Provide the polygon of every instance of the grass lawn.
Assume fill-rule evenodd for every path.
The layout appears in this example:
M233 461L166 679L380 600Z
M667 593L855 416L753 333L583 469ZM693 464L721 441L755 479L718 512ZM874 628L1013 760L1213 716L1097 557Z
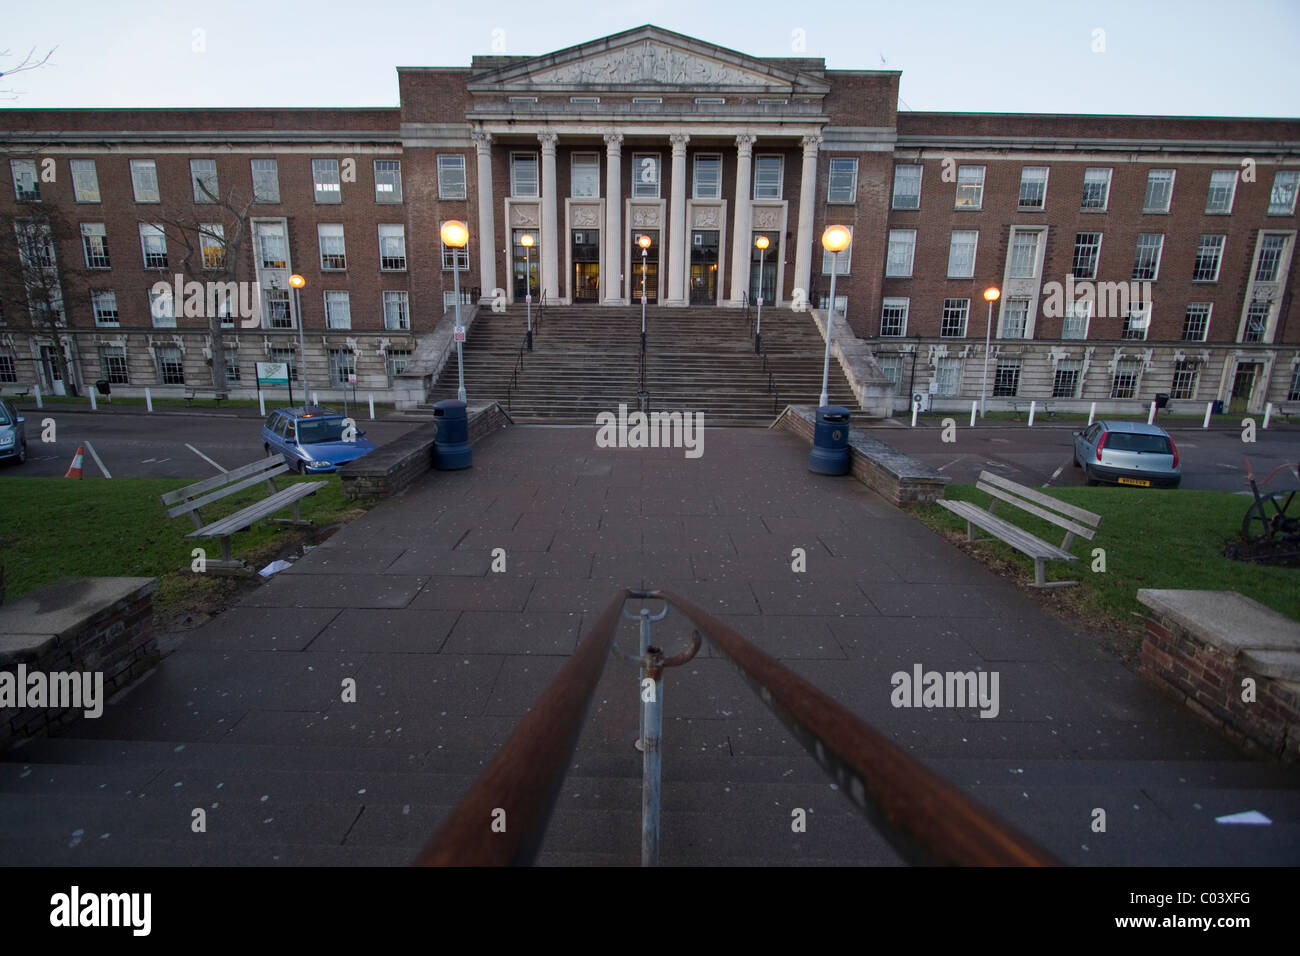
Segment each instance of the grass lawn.
M183 397L172 397L153 395L152 400L154 408L237 409L257 409L259 404L256 399L225 399L218 403L215 399L197 398L187 403ZM45 407L90 411L90 402L87 396L65 396L41 395ZM110 402L106 397L96 396L101 409L116 407L146 408L146 398L113 395ZM288 395L282 391L275 392L267 391L265 399L266 408L288 406ZM358 392L358 401L354 403L350 396L348 403L350 409L360 408L363 415L368 412L367 393ZM34 397L11 400L21 404L23 411L36 410ZM375 402L376 413L395 411L395 406L391 403ZM295 404L301 404L301 394L295 389ZM340 401L329 405L341 409L344 404Z
M1137 622L1132 613L1146 613L1135 597L1139 588L1234 590L1292 618L1300 620L1300 569L1264 566L1230 560L1220 553L1225 542L1238 535L1250 498L1225 492L1092 487L1038 489L1056 498L1101 515L1104 519L1094 542L1077 538L1070 549L1080 561L1047 563L1047 580L1080 580L1079 588L1054 589L1052 596L1105 616L1123 628ZM997 512L1039 537L1059 545L1065 531L1000 501ZM1033 561L1001 542L977 543L975 551L1002 562L1013 562L1024 570L1018 577L1022 583L1033 579ZM915 509L918 517L935 529L960 532L964 541L966 523L936 504ZM988 505L989 497L970 485L949 485L945 497ZM1094 574L1092 550L1104 548L1106 572Z
M164 621L216 607L238 591L237 579L190 572L192 548L203 547L211 560L221 558L220 539L186 539L194 524L187 515L169 520L158 498L166 492L194 482L190 479L148 479L77 480L7 477L0 484L7 520L0 525L0 563L4 568L7 601L66 576L155 576L161 580L153 601L156 619ZM254 571L288 545L305 540L306 531L263 521L231 538L232 557L245 559ZM331 474L325 487L301 501L301 516L321 526L355 518L363 511L343 496L340 479ZM266 496L265 484L220 500L202 511L208 522ZM280 488L284 481L322 480L319 476L276 479ZM293 517L288 509L275 517Z

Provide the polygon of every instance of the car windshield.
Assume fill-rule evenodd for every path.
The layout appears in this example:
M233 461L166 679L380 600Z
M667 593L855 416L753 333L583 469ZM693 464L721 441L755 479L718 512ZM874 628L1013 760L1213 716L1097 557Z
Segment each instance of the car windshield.
M327 442L340 441L342 437L343 419L339 418L329 419L300 419L297 424L299 444L313 444Z
M6 406L2 403L0 403L0 425L7 425L12 423L12 420L8 413Z
M1168 438L1162 435L1125 432L1109 432L1105 448L1120 451L1143 452L1171 454Z

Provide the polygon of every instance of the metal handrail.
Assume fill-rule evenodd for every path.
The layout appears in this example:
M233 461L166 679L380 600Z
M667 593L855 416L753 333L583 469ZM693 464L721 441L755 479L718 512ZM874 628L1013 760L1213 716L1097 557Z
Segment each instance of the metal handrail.
M519 373L524 368L523 356L529 345L529 334L526 330L518 351L516 360L507 389L506 404L508 414L512 409L512 394L517 382ZM533 322L533 333L539 332L546 294L544 289L541 294L537 315Z
M684 614L699 633L739 669L741 675L898 853L910 862L982 866L1001 865L1058 865L1058 861L982 807L827 695L700 608L671 591L628 589L616 593L579 646L415 860L416 865L494 865L530 863L538 850L581 729L582 721L612 645L622 606L628 600L665 600ZM502 812L507 825L498 833L490 824Z

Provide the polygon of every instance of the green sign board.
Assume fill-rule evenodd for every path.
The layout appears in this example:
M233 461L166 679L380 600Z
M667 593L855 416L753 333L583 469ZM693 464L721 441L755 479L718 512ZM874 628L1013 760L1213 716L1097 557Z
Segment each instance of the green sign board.
M259 385L270 385L287 386L289 382L289 368L288 363L278 362L256 362L256 369L257 381Z

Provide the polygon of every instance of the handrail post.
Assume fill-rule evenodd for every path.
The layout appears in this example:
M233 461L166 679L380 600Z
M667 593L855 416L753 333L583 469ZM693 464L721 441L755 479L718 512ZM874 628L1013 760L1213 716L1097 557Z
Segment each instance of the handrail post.
M657 867L659 860L659 849L662 757L661 753L663 672L664 660L662 651L655 647L648 647L643 658L645 678L641 684L643 736L642 867ZM642 610L643 634L648 634L648 611Z

